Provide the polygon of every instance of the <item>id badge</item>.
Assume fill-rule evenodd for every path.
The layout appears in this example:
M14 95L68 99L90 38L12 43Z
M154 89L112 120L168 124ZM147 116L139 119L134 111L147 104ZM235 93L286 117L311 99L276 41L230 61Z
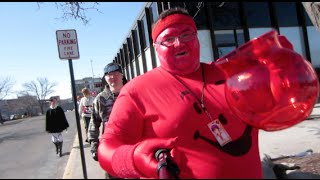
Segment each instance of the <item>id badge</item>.
M211 121L213 122L208 123L208 127L220 145L221 146L223 146L232 140L230 136L224 128L222 124L221 124L219 120L215 119L217 120Z

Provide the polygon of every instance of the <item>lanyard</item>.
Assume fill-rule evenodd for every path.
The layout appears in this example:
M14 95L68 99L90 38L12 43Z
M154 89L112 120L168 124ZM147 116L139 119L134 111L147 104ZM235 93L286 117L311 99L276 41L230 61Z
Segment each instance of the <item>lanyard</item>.
M232 139L228 133L218 119L216 119L214 120L208 111L204 104L204 89L206 84L205 80L203 64L201 64L202 78L203 81L201 99L199 99L193 91L178 77L168 71L171 75L187 89L189 90L191 94L195 97L198 102L200 103L203 110L211 122L207 124L207 125L213 135L221 146L223 146L231 141L232 141Z
M199 64L201 65L202 77L203 84L202 86L202 90L201 99L199 99L195 93L178 77L171 73L172 72L166 71L170 74L179 82L187 89L189 90L189 91L196 99L200 104L203 110L211 121L213 121L213 119L209 112L208 113L207 109L204 104L204 89L206 84L205 80L203 64Z

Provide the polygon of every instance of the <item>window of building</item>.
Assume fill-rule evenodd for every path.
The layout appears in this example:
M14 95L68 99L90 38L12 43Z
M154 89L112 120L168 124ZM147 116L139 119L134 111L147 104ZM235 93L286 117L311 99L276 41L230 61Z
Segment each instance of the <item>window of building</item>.
M133 78L137 76L136 67L136 63L134 59L132 62L132 70L133 74L132 78Z
M245 43L243 30L242 29L239 29L235 30L219 30L214 32L216 41L216 45L218 49L219 55L219 57L222 57L227 54L234 50L236 48L240 46Z
M140 40L138 30L138 28L135 28L133 31L133 35L131 36L136 37L135 40L136 44L137 42L136 46L137 56L139 56L141 52L140 45Z
M130 64L128 64L127 69L127 79L130 80L132 79L131 74L131 68Z
M320 35L318 31L317 31L315 27L308 26L307 28L308 36L309 43L310 47L311 60L313 67L318 68L320 68L320 63L319 59L320 55L320 48L319 44L320 40Z
M144 43L144 49L149 47L150 42L149 39L149 35L147 23L146 16L143 16L142 20L143 24L143 28L144 38L143 38L145 42Z
M184 2L180 2L176 1L177 2L170 2L170 6L171 8L178 7L186 8L185 3Z
M162 2L163 11L164 10L169 9L169 5L170 7L169 2Z
M213 25L214 29L229 29L240 28L241 26L240 16L239 9L239 3L237 2L214 2L216 3L211 3L209 4L213 18Z
M127 37L128 50L129 58L129 62L133 60L134 60L134 56L133 45L132 37L131 35L128 39Z
M157 3L153 2L150 6L150 9L152 13L152 22L155 22L158 18L158 12Z
M234 46L228 46L226 47L218 47L219 58L224 56L233 51L236 47Z
M281 27L298 26L299 26L298 22L296 6L296 2L274 2L278 21L279 26Z
M122 47L120 50L120 56L122 60L123 66L123 68L126 68L127 66L127 64L124 58L124 52Z
M305 8L303 8L304 12L303 10L306 24L306 26L313 26L313 24L307 12L306 12Z
M215 31L214 34L215 32L216 45L219 46L235 46L235 42L234 37L232 30L226 30L222 31Z
M120 53L118 51L117 56L118 60L120 65L123 67L124 65L120 56Z
M269 13L269 7L267 2L245 2L243 3L244 7L244 10L247 22L248 27L270 27L271 25L271 21Z
M200 46L200 62L204 62L209 63L213 61L214 59L213 50L212 46L211 35L210 30L199 30L197 35L199 40Z
M102 83L95 83L95 88L99 88L102 87Z
M299 26L295 26L291 27L281 27L279 28L279 32L280 34L285 36L290 42L291 43L293 44L295 52L299 53L300 54L305 57L306 57L306 54L304 42L301 29Z
M128 46L126 42L124 45L123 43L123 54L126 66L128 67L130 62L131 61L127 58L129 58L128 55Z
M192 17L194 17L194 21L196 22L196 25L199 31L200 30L208 29L209 26L208 25L205 12L205 6L204 2L170 2L170 7L180 7L185 8Z

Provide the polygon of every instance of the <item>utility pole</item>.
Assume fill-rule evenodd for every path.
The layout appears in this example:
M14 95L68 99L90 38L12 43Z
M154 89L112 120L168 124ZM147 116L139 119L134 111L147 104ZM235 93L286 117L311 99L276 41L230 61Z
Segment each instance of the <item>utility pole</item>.
M92 60L90 60L91 62L92 76L92 87L91 85L92 89L91 91L94 91L94 75L93 71Z

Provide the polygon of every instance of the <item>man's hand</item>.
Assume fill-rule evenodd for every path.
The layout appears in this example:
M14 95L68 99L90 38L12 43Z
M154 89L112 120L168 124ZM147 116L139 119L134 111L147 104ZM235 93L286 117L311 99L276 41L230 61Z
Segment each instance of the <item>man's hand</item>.
M135 149L133 156L134 164L138 171L146 177L151 178L159 178L157 172L157 167L158 163L156 159L155 158L155 154L158 149L174 149L177 138L163 139L158 138L156 139L148 139L141 142Z

